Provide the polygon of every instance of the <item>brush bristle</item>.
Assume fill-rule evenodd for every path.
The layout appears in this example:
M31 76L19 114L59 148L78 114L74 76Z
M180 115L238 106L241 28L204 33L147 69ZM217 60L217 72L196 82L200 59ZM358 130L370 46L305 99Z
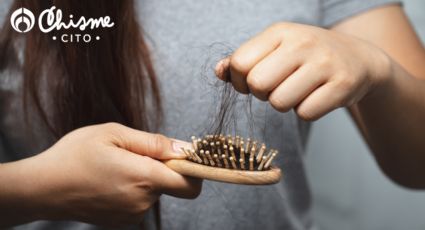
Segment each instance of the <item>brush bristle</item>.
M187 159L194 162L214 167L226 168L230 169L241 170L262 171L269 170L273 160L279 152L272 149L267 151L265 143L259 145L258 142L247 138L245 143L244 139L239 136L233 136L229 135L225 136L220 134L221 135L207 135L203 138L192 137L193 150L183 149L187 156Z

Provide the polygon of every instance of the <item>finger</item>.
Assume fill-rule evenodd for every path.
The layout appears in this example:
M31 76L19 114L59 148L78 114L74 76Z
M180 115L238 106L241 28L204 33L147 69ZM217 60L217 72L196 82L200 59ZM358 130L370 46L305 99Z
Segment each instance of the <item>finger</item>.
M146 156L153 158L162 160L176 158L186 158L185 153L180 149L184 148L187 149L192 149L192 144L187 142L176 140L172 140L160 134L154 134L141 131L117 124L112 124L112 132L114 136L114 144L119 147L123 148L134 153Z
M230 63L230 57L226 57L218 62L215 68L215 73L218 78L223 81L229 81L231 80L230 77L229 67Z
M140 156L132 153L132 152L122 149L115 149L114 151L119 153L119 159L117 162L123 164L125 170L131 171L132 175L136 175L135 179L141 182L143 182L141 187L152 191L153 195L159 195L163 193L174 196L184 198L194 198L200 193L202 186L202 180L183 176L169 168L160 161L146 156Z
M298 54L294 54L290 52L287 46L281 45L275 50L255 65L248 74L247 79L247 83L250 91L253 95L262 100L267 100L270 92L275 88L281 83L302 64L302 56Z
M331 82L333 83L328 83L320 87L309 95L309 96L298 105L296 109L297 114L303 119L310 121L316 120L321 117L330 112L343 105L344 98L347 98L348 92L337 91L336 88L335 83Z
M230 58L230 66L231 80L234 87L238 91L242 93L249 93L249 89L246 83L246 77L250 70L261 60L269 54L279 46L281 40L280 37L280 33L277 33L276 31L269 28L242 45L236 50Z
M230 68L230 76L231 82L235 90L243 94L247 94L249 93L249 89L246 82L245 74L240 73L231 63ZM231 61L232 63L232 58Z
M297 105L310 94L318 87L326 81L325 76L321 73L319 73L309 65L303 65L287 78L271 92L268 98L271 105L277 110L281 112L286 112L293 108Z
M200 194L202 187L202 181L203 180L184 176L174 171L169 168L163 163L149 158L145 158L145 163L142 165L149 165L150 171L149 176L149 180L153 181L155 185L155 189L162 193L173 196L182 198L186 198L191 199L196 197Z

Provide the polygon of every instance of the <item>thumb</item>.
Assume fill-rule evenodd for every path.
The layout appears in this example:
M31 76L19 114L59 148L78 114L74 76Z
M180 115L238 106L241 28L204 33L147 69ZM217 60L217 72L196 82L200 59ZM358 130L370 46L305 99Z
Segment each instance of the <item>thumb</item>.
M223 81L228 81L230 80L230 76L226 75L229 73L227 71L229 70L230 62L230 57L227 57L219 61L216 65L215 69L215 73L218 78Z
M167 138L166 136L159 134L155 134L137 130L121 125L116 129L116 133L118 137L114 143L116 145L121 148L125 149L131 152L141 155L147 156L156 159L160 160L164 160L176 158L186 158L186 154L182 150L182 148L189 149L193 149L191 143L186 142L179 140Z

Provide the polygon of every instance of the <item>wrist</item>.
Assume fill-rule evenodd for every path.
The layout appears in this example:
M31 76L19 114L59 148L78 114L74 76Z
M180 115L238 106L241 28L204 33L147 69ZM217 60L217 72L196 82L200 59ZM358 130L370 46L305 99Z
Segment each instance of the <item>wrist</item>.
M369 98L374 98L378 97L379 98L381 94L386 92L389 87L394 79L394 63L391 58L391 57L387 55L384 51L376 47L369 47L368 57L364 59L369 67L367 73L369 77L371 82L369 90L360 102L366 100Z
M13 162L0 165L0 183L2 187L0 190L0 205L1 207L0 214L3 218L0 222L0 226L8 226L26 223L42 218L42 213L36 208L34 194L36 194L37 189L32 185L35 179L33 173L30 173L31 169L31 159L25 159Z
M393 78L394 74L393 62L390 56L388 55L382 50L378 48L375 48L376 52L376 54L370 59L369 60L372 65L373 65L371 69L369 74L375 79L375 85L374 83L375 88L385 87Z
M45 166L42 161L42 157L36 156L13 162L0 165L0 184L2 184L2 189L0 189L0 205L2 208L0 212L4 220L0 221L0 225L16 225L39 220L44 220L59 219L59 212L55 209L53 204L54 198L50 195L48 182L45 178L47 172Z
M361 110L372 110L376 107L377 103L382 104L384 98L386 101L386 98L394 93L394 88L397 83L395 82L396 80L395 73L397 68L396 65L390 57L382 51L379 57L374 60L375 65L374 66L373 72L370 72L375 79L368 91L360 101L353 106Z
M31 158L31 162L27 162L31 170L29 178L34 182L30 183L33 187L32 195L28 198L33 201L32 203L32 210L38 213L35 217L40 220L58 220L67 219L68 215L64 214L66 213L63 203L63 197L65 193L64 189L61 185L63 181L61 178L60 168L64 166L59 162L55 162L55 158L50 157L45 152Z

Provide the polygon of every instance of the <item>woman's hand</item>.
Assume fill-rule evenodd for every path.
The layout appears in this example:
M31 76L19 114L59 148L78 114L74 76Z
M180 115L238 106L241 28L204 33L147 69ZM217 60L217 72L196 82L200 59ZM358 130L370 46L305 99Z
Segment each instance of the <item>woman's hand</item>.
M223 80L230 80L236 90L242 93L251 93L256 97L262 100L268 100L277 111L285 112L294 108L299 116L306 120L314 120L339 107L349 106L359 101L374 88L389 78L390 61L387 55L381 50L366 42L356 38L332 31L307 25L288 23L278 23L268 28L263 32L246 42L229 57L219 62L216 68L217 76ZM230 69L230 79L226 79L226 70Z
M58 219L75 220L102 225L115 226L141 222L145 211L154 204L162 193L185 198L195 198L201 191L201 180L185 177L173 171L157 160L186 157L180 151L181 147L190 148L190 144L185 142L173 141L161 135L134 130L118 124L105 124L82 128L74 131L65 136L48 150L34 157L13 163L1 165L0 169L4 176L11 170L10 174L12 183L20 185L2 191L3 199L0 198L1 209L10 215L23 213L16 209L21 207L39 215L34 219ZM5 206L14 206L10 210L6 210ZM18 199L17 194L25 194Z

